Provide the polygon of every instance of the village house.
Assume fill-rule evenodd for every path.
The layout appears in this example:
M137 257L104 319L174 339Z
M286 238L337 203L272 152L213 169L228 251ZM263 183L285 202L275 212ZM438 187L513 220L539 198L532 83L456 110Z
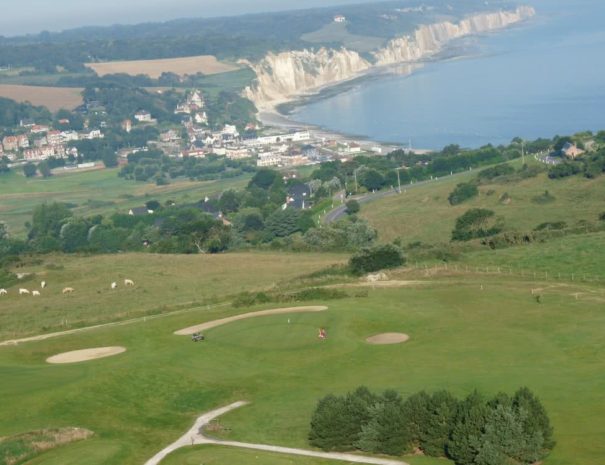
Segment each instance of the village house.
M134 117L137 121L142 123L151 122L153 121L152 116L148 111L141 110L137 112L136 112L134 116Z
M40 137L42 138L35 139L34 142L34 147L38 147L36 148L42 147L48 145L48 141L46 137Z
M286 200L287 207L304 210L305 209L310 208L311 204L310 200L311 194L310 187L306 184L295 184L288 189L287 198L287 202Z
M48 142L49 145L58 145L62 143L63 141L62 137L61 132L57 130L52 130L54 131L48 131L46 138Z
M48 132L50 130L49 126L45 125L35 125L31 127L30 132L32 134L39 134Z
M568 142L562 147L561 152L561 154L566 157L569 158L574 159L579 156L580 156L585 153L585 151L579 148L574 144Z
M198 124L207 125L208 123L208 117L206 112L204 110L203 112L197 113L196 113L194 118L196 123Z
M246 148L228 148L226 149L225 150L225 156L230 159L235 160L243 159L252 157L250 151Z
M151 210L147 209L147 207L134 207L129 210L128 214L131 216L144 216L155 213Z
M60 133L62 142L67 143L65 142L75 141L79 140L79 136L77 132L75 131L64 131Z
M87 140L100 139L104 138L104 134L98 129L94 129L87 132L80 133L79 138L82 140Z
M160 135L160 140L163 142L170 142L177 141L181 139L181 136L175 130L171 129L161 134Z
M25 135L18 135L17 138L18 147L22 149L30 148L28 147L30 146L28 137Z
M258 153L257 166L260 167L264 167L279 166L282 162L282 155L272 152Z
M2 141L2 144L5 151L17 151L19 147L18 140L16 136L5 136Z
M184 150L180 153L180 157L183 158L205 158L207 153L208 152L204 149L197 148L193 147L188 150Z
M342 15L338 15L334 16L334 22L339 23L345 23L346 21L346 17Z
M130 133L132 129L132 122L130 119L126 119L121 123L121 127L125 132Z

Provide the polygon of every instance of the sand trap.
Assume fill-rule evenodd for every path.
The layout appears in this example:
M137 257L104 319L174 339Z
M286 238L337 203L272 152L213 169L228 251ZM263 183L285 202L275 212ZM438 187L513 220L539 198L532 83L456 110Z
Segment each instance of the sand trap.
M325 311L329 308L325 306L307 306L303 307L293 307L265 310L238 315L208 322L198 325L186 328L175 332L174 334L185 336L233 322L245 319L271 315L294 313L315 312Z
M93 360L117 355L126 351L126 348L117 346L119 347L106 347L86 349L62 353L49 357L46 361L53 364L60 364L73 363Z
M379 345L396 344L403 343L409 340L410 338L407 334L401 333L382 333L367 338L366 342L370 344Z

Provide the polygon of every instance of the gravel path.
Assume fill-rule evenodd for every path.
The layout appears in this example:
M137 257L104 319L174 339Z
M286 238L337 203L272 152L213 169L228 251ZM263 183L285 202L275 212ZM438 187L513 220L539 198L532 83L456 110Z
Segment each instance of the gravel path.
M174 334L179 335L191 335L195 333L220 326L229 323L245 319L271 315L313 312L320 312L329 309L325 306L302 306L300 307L292 307L264 310L237 315L217 320L210 321L205 323L193 326L176 331Z
M183 447L194 445L216 445L256 450L294 455L313 457L335 460L353 463L359 463L379 465L409 465L401 461L350 454L342 453L329 453L276 446L228 441L218 440L209 438L201 433L202 428L213 420L233 410L248 404L247 402L239 401L222 408L217 409L200 416L196 421L191 429L176 441L158 453L144 464L147 465L158 465L168 455L174 451Z

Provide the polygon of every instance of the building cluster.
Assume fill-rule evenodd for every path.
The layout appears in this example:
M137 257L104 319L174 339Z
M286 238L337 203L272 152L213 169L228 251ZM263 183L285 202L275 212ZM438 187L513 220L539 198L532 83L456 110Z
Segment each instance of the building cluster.
M105 137L100 129L94 129L78 132L71 130L58 130L46 125L35 124L31 122L22 121L20 127L23 133L16 135L9 135L4 137L0 146L0 153L12 161L23 159L27 161L41 161L52 157L57 158L64 158L70 155L78 156L77 148L69 147L68 143L73 141L99 139ZM69 120L60 121L61 124L69 124Z

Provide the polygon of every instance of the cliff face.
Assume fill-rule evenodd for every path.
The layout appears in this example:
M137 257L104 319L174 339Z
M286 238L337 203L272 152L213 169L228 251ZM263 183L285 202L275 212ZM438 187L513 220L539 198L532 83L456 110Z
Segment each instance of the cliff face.
M439 52L449 41L469 35L502 29L536 15L532 7L521 6L515 10L473 15L457 23L443 22L421 26L411 35L393 39L383 48L374 53L374 65L355 52L343 48L336 50L323 48L317 51L306 50L269 54L257 64L248 64L256 73L257 78L255 84L244 91L246 97L254 101L259 109L272 107L276 105L319 90L323 86L332 85L357 77L373 67L414 62L427 58Z
M443 22L420 26L413 35L401 37L390 41L387 46L374 54L378 66L424 59L439 52L449 41L469 35L502 29L527 19L535 15L535 10L531 7L522 6L513 11L502 11L471 16L457 23Z

